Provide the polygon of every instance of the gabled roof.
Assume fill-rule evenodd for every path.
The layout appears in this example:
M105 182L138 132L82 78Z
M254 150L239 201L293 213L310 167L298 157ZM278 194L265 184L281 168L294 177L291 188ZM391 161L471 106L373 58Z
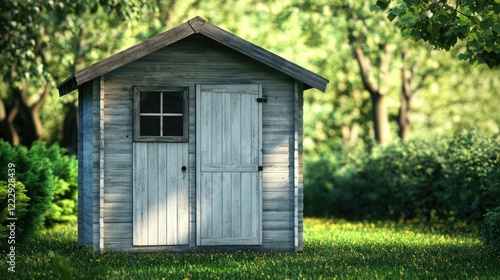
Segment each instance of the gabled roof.
M201 17L195 17L187 22L111 56L77 72L58 85L59 94L62 96L76 89L83 84L151 53L156 51L196 33L201 34L258 61L267 65L303 83L305 89L314 87L324 92L329 81L323 77L249 42L235 35L209 23Z

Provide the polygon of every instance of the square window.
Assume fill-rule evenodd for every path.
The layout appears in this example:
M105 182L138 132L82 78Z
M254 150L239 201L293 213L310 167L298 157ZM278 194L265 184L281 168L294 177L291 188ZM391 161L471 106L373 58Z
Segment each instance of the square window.
M180 87L133 87L134 97L134 141L169 142L188 142L188 88Z

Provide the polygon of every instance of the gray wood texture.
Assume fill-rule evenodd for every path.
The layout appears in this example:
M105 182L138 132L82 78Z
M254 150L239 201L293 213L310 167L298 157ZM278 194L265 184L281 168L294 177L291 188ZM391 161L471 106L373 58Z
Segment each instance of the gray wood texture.
M262 104L261 132L262 152L262 223L261 245L248 245L243 248L261 251L277 249L292 252L296 250L295 239L302 240L301 213L301 169L302 113L296 116L296 110L302 106L302 82L297 83L287 75L206 37L201 35L193 35L107 73L104 77L103 89L104 121L104 195L103 216L104 226L103 239L105 248L113 250L145 251L154 250L192 251L196 244L196 202L196 151L197 147L196 134L196 105L197 101L195 85L200 84L262 84L262 95L267 97L268 102ZM133 86L177 86L189 88L189 142L185 144L187 152L187 212L187 241L183 240L181 245L154 245L134 246L135 221L134 169L135 162L133 135ZM100 231L99 194L99 157L99 124L100 92L99 79L80 88L81 99L89 98L93 106L81 106L82 117L87 116L87 127L82 133L82 154L87 156L82 158L82 168L79 180L85 181L81 189L89 195L87 214L88 219L78 219L85 226L81 230L89 229L93 232L88 241L99 247ZM295 174L299 171L298 208L298 223L295 222L296 189ZM241 248L242 245L229 245L222 248L229 250ZM217 173L218 164L208 167L208 172ZM228 154L227 158L237 160L238 154ZM295 138L295 131L299 132L299 137ZM298 161L295 153L298 147ZM240 165L240 172L246 172ZM298 233L294 232L298 224ZM242 145L235 142L235 146ZM162 143L168 145L175 143Z
M188 143L156 143L134 142L133 148L133 245L140 246L165 245L187 245L189 241L189 199L188 195L189 179L188 170L182 172L182 166L188 166Z
M201 246L228 245L260 245L262 241L262 182L261 173L258 169L262 162L261 149L261 117L262 105L255 100L261 96L261 87L257 83L248 85L197 85L196 90L197 110L196 115L197 131L197 172L197 244Z

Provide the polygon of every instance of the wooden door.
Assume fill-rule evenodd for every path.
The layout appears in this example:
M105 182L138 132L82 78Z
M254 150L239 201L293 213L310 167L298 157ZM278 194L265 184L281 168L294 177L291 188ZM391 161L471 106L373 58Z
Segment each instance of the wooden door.
M261 98L261 85L198 85L196 89L197 107L196 115L197 119L196 157L197 167L197 245L203 246L220 245L262 245L262 176L258 166L262 166L261 143L261 113L262 103L257 103L257 98Z
M133 246L173 245L187 245L189 241L189 216L188 207L189 203L188 192L188 143L134 142L133 149Z

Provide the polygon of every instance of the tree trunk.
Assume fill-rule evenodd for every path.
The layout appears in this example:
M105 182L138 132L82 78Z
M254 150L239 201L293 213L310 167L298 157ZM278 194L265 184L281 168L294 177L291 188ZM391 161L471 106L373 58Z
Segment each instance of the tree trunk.
M3 101L0 98L0 137L11 143L11 145L16 146L20 144L20 138L18 133L14 124L14 120L19 112L19 102L16 100L14 100L14 104L10 110L7 109Z
M22 86L22 90L14 90L15 97L19 102L22 113L21 123L22 127L22 137L21 142L23 145L30 146L35 141L40 140L43 132L43 126L40 117L40 111L43 104L48 94L49 90L49 82L46 82L45 86L41 93L39 98L34 104L30 105L26 102L25 93L27 90L26 86Z
M63 138L61 142L61 146L67 148L69 153L73 154L77 154L77 150L78 144L77 146L78 136L78 124L77 126L78 118L78 113L77 104L73 103L68 103L64 104L65 109L65 115L63 127Z
M387 99L385 94L380 94L374 93L376 94L371 94L372 106L372 118L374 122L374 130L375 138L379 143L383 145L387 144L389 137L389 123L387 105L386 99Z
M409 140L410 136L411 128L410 120L411 108L411 98L409 99L405 96L404 92L402 95L401 93L401 103L398 116L398 136L400 137L401 141L405 143Z
M402 56L402 66L401 70L402 78L401 105L398 116L398 134L402 142L406 143L410 139L411 127L411 122L412 104L414 99L422 87L424 87L424 83L427 77L432 71L426 71L420 75L420 81L415 85L415 79L419 70L419 65L416 61L411 68L408 64L410 55L410 51L403 47Z
M383 145L387 144L389 137L389 120L387 107L386 94L387 88L381 85L382 82L377 83L369 79L368 75L371 70L371 65L369 60L365 56L361 47L358 46L354 48L354 53L360 69L361 76L365 89L370 93L372 104L372 118L374 125L374 130L375 140ZM380 67L380 81L384 81L388 79L388 72L390 57L389 45L383 45L384 53Z

